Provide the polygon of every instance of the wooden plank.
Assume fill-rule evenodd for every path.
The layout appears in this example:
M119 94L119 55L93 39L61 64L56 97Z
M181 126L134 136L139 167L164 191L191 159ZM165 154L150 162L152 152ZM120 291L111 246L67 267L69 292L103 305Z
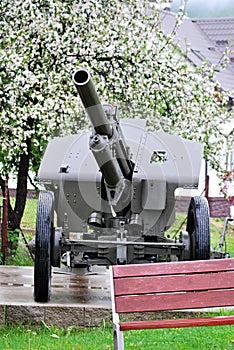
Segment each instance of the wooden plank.
M216 317L205 317L201 318L179 319L160 320L150 321L140 321L124 322L120 322L120 330L123 331L132 330L149 329L170 328L191 327L206 326L210 326L225 325L234 324L234 316L220 316Z
M233 306L234 302L234 289L229 290L223 290L213 291L203 292L205 291L193 293L193 292L161 294L138 295L128 296L119 296L115 298L116 312L120 313L129 312L142 312L147 311L170 310L191 309L212 307L216 307Z
M204 274L199 274L179 275L175 276L171 275L167 276L133 277L129 278L115 279L114 282L115 295L117 296L121 295L140 294L162 292L194 291L197 290L206 290L219 289L234 288L234 272L232 271L230 272L223 272Z
M184 274L204 272L212 272L219 271L234 270L234 258L230 259L217 259L209 260L191 261L181 262L159 263L145 264L119 265L113 266L113 274L114 278L124 277L139 276L144 276L170 274Z

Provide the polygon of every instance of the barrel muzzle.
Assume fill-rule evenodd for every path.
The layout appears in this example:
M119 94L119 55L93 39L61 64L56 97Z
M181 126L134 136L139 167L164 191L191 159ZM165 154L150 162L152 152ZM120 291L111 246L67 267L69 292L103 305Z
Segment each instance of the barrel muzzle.
M113 131L112 126L110 122L107 117L102 105L97 94L96 90L90 75L89 71L85 69L79 69L73 73L73 80L82 102L85 108L91 122L94 128L96 133L102 135L106 135L109 139L113 135Z

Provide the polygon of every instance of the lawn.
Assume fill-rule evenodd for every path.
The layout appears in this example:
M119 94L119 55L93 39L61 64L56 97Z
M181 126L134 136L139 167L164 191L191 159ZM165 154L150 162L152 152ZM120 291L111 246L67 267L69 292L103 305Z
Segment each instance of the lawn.
M211 218L210 223L211 221L211 237L212 247L216 249L218 249L218 245L224 224L224 220L222 219L216 218ZM229 223L227 229L226 236L226 240L227 252L229 252L230 256L233 257L234 257L234 225Z
M112 327L104 327L79 330L73 327L68 328L67 330L44 326L42 328L17 326L19 327L8 326L6 327L0 327L0 349L5 350L43 350L41 349L56 350L95 350L113 349ZM190 350L194 349L199 350L209 349L210 350L225 350L234 348L234 326L222 326L218 327L204 327L194 328L172 329L134 331L124 332L125 345L125 349L158 350L156 349L164 350L179 349Z
M215 250L218 250L221 235L224 224L224 219L216 218L211 218L210 221L211 243L211 248ZM178 213L177 213L175 222L172 226L167 232L170 236L172 238L178 237L181 230L185 230L186 228L186 214ZM227 229L226 236L226 248L231 257L234 257L234 226L231 224L229 224Z

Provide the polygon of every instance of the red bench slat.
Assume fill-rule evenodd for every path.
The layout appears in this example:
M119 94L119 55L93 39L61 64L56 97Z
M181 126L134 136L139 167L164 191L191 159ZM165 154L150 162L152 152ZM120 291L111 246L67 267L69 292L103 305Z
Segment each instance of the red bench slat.
M119 317L118 313L136 313L152 311L189 310L234 306L234 259L216 259L218 260L195 261L164 263L136 265L114 266L110 268L113 319L114 339L114 348L120 350L124 350L124 344L123 331L141 329L171 328L225 325L234 324L234 315L228 316L174 319L145 321L147 320L141 320L140 314L137 314L137 321L125 322L119 322Z
M157 277L155 280L155 276L145 277L134 277L118 279L118 278L114 280L115 295L118 296L122 295L135 294L140 294L160 292L171 292L200 290L204 290L232 288L234 279L234 272L233 271L229 272L218 272L216 279L213 273L208 275L204 274L180 275L174 276L170 276L170 283L168 283L168 276Z
M167 263L163 263L134 265L121 265L113 266L113 278L125 277L158 275L185 274L204 272L210 272L230 270L234 270L234 258L230 259L222 259L199 261L192 261Z
M225 325L234 324L234 316L219 316L217 317L206 317L200 318L180 319L176 319L148 321L142 321L120 322L120 331L134 330L147 329L170 328L191 327L204 326L208 326Z
M131 312L157 311L162 310L173 310L190 309L199 308L216 307L233 306L234 300L234 289L230 290L221 290L205 292L192 292L160 294L152 295L139 295L119 296L115 298L116 312L120 313Z

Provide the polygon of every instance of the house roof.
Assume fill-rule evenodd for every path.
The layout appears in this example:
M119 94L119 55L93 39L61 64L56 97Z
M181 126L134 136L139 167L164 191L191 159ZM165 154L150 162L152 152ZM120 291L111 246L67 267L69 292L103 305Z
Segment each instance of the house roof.
M229 45L232 52L234 49L234 18L229 17L225 18L204 18L191 20L198 25L203 33L206 35L213 44L216 50L221 52ZM234 54L229 54L230 61L230 65L234 70Z
M186 50L186 46L189 42L191 50L188 55L188 59L197 66L199 66L206 59L212 64L217 66L216 78L220 83L223 89L230 89L231 93L230 92L231 97L234 97L234 62L232 61L234 58L234 54L230 58L230 62L225 70L223 70L220 64L220 60L222 56L223 49L227 46L226 43L229 40L231 33L234 40L234 18L204 19L193 19L186 17L183 21L177 33L177 41L182 50ZM172 12L164 11L162 19L162 26L165 34L171 33L174 27L176 19L176 15Z

